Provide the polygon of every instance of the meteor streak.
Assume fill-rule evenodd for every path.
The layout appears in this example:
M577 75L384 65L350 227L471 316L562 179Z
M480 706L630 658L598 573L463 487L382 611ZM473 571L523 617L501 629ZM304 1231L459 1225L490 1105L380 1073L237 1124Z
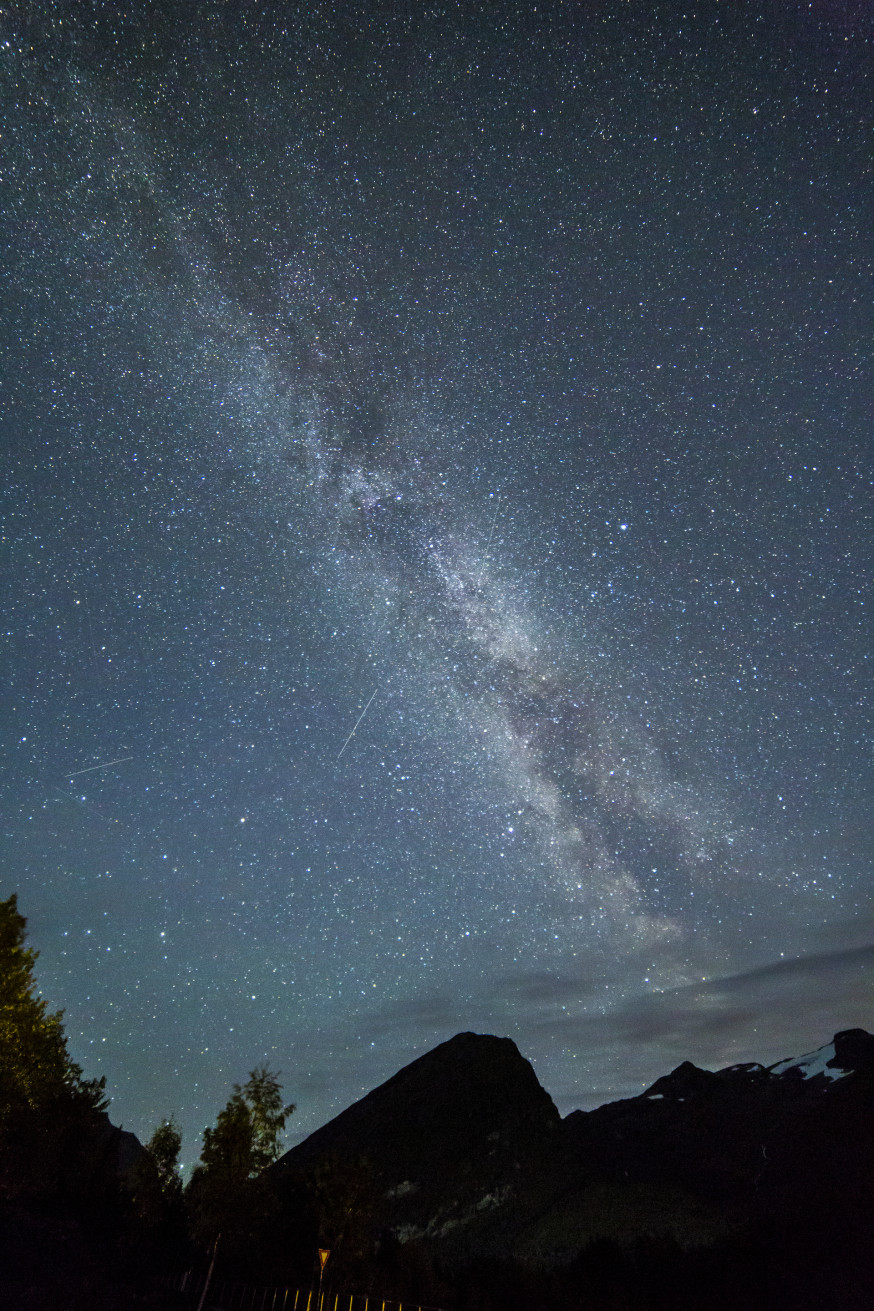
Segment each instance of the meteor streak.
M358 718L343 745L338 753L337 759L339 759L355 732L375 696L378 689L375 688L368 701Z
M66 778L72 778L85 773L103 769L132 760L133 756L119 758L72 772L65 775Z

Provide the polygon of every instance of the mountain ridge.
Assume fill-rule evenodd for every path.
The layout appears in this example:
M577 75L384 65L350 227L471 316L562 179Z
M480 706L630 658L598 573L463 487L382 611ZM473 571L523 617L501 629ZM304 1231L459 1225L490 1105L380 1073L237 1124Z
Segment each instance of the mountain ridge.
M572 1263L594 1241L633 1243L643 1237L674 1243L684 1250L709 1248L783 1210L803 1222L822 1217L816 1191L835 1199L842 1183L874 1205L874 1131L869 1110L874 1094L874 1036L862 1029L849 1029L813 1051L765 1066L751 1061L709 1071L686 1060L637 1095L562 1117L511 1039L463 1032L419 1057L285 1154L275 1168L279 1174L311 1171L329 1159L366 1160L375 1182L379 1228L400 1244L422 1243L450 1261L495 1257L551 1267Z

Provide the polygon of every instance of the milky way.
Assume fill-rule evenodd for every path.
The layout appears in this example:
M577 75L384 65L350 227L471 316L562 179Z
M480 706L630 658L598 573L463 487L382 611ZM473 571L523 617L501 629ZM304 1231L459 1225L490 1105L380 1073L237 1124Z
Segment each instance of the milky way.
M632 1092L685 1057L713 1065L809 1051L840 1027L871 1024L869 585L870 445L867 414L870 15L823 5L736 17L635 4L566 16L558 7L500 6L493 24L453 9L252 8L133 6L123 14L49 13L9 27L4 203L11 238L4 330L8 698L3 735L5 878L28 918L45 996L64 1009L72 1049L89 1074L106 1073L115 1117L143 1135L170 1110L183 1121L188 1162L233 1082L262 1060L281 1070L303 1133L437 1041L467 1027L512 1035L564 1110Z

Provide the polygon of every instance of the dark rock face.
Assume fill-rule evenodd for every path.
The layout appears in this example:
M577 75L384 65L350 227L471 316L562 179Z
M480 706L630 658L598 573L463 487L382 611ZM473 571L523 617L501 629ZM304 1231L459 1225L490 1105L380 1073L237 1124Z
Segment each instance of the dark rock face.
M422 1056L287 1153L283 1160L300 1165L328 1151L369 1154L386 1178L426 1174L436 1168L442 1172L451 1160L490 1149L488 1144L513 1142L557 1128L560 1118L551 1098L539 1084L533 1070L510 1039L462 1033Z
M859 1073L874 1074L874 1036L859 1027L836 1033L833 1040L836 1056L828 1062L830 1066Z
M277 1170L307 1169L326 1159L367 1160L386 1201L384 1222L406 1237L445 1232L501 1203L523 1169L560 1129L560 1115L530 1066L510 1039L463 1032L422 1056L287 1153L276 1166Z

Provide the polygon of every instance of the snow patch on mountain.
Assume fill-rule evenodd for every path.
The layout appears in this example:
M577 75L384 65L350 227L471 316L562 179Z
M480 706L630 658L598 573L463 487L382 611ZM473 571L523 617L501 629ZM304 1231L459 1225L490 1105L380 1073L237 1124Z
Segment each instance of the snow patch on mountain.
M814 1051L797 1058L788 1058L769 1067L770 1073L774 1075L796 1075L806 1080L822 1074L827 1080L834 1081L847 1075L852 1072L846 1069L830 1067L829 1063L836 1060L836 1054L834 1041Z

